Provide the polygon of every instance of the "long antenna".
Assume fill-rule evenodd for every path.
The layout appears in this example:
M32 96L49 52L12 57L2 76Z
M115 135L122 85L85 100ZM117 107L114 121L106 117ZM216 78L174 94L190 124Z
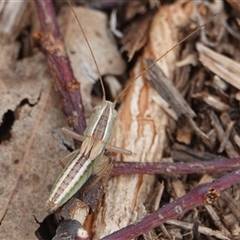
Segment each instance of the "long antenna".
M97 64L96 60L91 47L88 41L82 26L76 14L70 1L71 0L67 0L67 2L68 2L71 9L78 23L78 25L79 25L85 40L87 44L89 49L95 65L99 76L100 81L103 94L103 98L105 101L106 97L105 90L104 88L103 81L101 77L100 71Z
M143 73L145 73L154 65L161 59L171 51L177 47L179 45L185 41L190 37L197 32L203 27L218 14L215 14L203 24L200 26L190 34L184 38L179 42L172 47L161 56L158 58L150 65L145 69L134 79L128 83L124 90L120 92L117 96L114 101L116 103L119 97L124 93L125 93L128 88L132 85L134 81L140 77ZM76 14L70 1L71 0L67 0L78 23L80 27L86 42L88 46L90 51L99 75L99 77L103 93L103 99L106 99L105 91L102 78L101 77L100 71L98 67L97 63L91 48L84 31L80 22Z
M172 47L162 55L158 58L151 64L138 75L138 76L128 83L124 90L119 93L115 99L114 102L117 102L118 98L132 85L134 81L140 77L143 73L145 73L154 65L161 59L171 51L177 47L179 45L185 41L190 37L197 32L203 27L218 14L215 14L203 24L196 29L194 31L184 38L179 42Z

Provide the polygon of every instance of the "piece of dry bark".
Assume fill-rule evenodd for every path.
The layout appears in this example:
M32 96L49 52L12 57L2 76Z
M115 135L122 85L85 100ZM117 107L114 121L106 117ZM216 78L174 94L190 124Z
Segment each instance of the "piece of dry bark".
M232 11L235 12L236 15L238 16L240 13L240 3L237 1L227 0L227 1L232 7Z
M208 236L213 236L217 238L218 239L226 240L230 240L231 239L223 235L220 231L216 230L212 230L211 228L203 227L204 226L199 226L198 228L198 232L204 234ZM193 223L188 223L176 220L170 220L166 222L169 224L178 226L183 229L187 229L191 231L192 231L193 227Z
M193 93L192 98L200 99L210 106L214 109L221 112L229 110L230 106L221 101L222 100L218 97L205 92L200 92L195 94L194 95Z
M157 92L145 81L145 77L139 77L132 85L128 91L121 106L116 124L116 130L113 136L112 142L115 146L126 148L132 151L132 155L127 157L123 156L117 156L117 161L148 162L156 161L156 157L160 158L162 154L166 139L164 127L167 123L167 116L163 110L152 100L153 96L157 96ZM153 186L154 180L154 176L140 175L134 175L130 176L121 176L110 179L106 192L98 212L96 215L94 239L98 239L140 218L145 211L142 202L145 202L147 194ZM181 11L180 6L176 5L172 9L167 6L162 7L154 17L150 30L150 40L144 51L142 58L137 63L131 76L133 80L140 73L144 70L145 63L145 59L151 57L155 59L165 53L165 49L169 49L179 41L177 33L175 28L173 19L171 18L174 11ZM173 73L177 55L177 49L175 49L157 63L164 73L171 79ZM166 18L168 19L167 23L162 20Z
M236 122L231 121L231 120L228 114L227 113L223 113L220 117L221 122L224 127L224 128L228 129L228 126L232 126L233 124L233 126L231 130L230 135L231 141L237 145L239 147L240 147L239 136L237 130L237 124L234 123Z
M240 70L240 64L237 62L225 56L214 51L200 43L196 43L198 44L196 46L199 53L199 58L203 65L205 66L220 77L230 84L238 89L240 89L240 82L239 78Z
M122 51L126 51L127 52L128 60L129 62L133 58L134 54L143 47L146 43L148 39L148 35L147 32L149 28L150 23L151 23L153 11L148 11L145 15L141 16L141 18L136 20L129 25L128 26L124 31L124 35L121 39L121 44L123 44Z
M187 145L189 145L191 143L192 139L193 131L189 126L188 124L183 124L185 125L177 128L176 138L178 142L183 143Z
M203 161L208 161L218 159L219 157L218 155L205 152L203 152L197 151L188 147L187 146L176 143L175 143L172 149L171 155L174 161L178 162L180 161L193 162L198 160ZM222 158L221 156L220 158Z
M146 13L147 9L146 4L146 2L139 0L141 1L137 0L132 0L134 1L129 1L127 5L125 6L124 13L124 18L127 20L129 20L133 18L138 14L142 14Z
M6 1L1 3L0 10L1 15L0 28L0 43L3 44L7 43L14 42L22 30L28 23L29 19L29 15L31 11L31 4L29 3L19 1L14 4Z
M159 97L163 98L169 105L175 113L177 117L178 118L182 116L188 121L188 123L191 127L196 133L197 134L207 142L208 141L208 137L202 132L193 120L192 118L197 116L194 112L189 106L185 100L170 81L170 79L166 78L161 70L155 65L153 65L153 61L151 60L147 60L148 66L153 66L148 70L147 74L147 78L158 92L159 92L160 96Z
M209 111L209 115L212 122L213 127L215 130L217 134L219 140L221 143L224 139L225 134L226 134L223 129L219 120L215 113L213 111ZM232 158L238 157L239 155L234 148L234 147L230 141L228 140L227 140L225 145L225 149L229 157Z

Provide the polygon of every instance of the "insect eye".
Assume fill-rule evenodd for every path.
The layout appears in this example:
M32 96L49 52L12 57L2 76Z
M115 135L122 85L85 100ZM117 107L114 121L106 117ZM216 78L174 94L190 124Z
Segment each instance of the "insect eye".
M115 110L114 109L113 113L115 120L117 118L118 114L119 113Z
M101 109L102 106L100 105L98 105L94 107L93 110L94 113Z

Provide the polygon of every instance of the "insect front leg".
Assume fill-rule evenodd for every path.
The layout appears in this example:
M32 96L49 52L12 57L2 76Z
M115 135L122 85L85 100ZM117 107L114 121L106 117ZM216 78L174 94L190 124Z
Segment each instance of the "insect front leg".
M81 142L84 141L85 137L84 136L77 133L69 129L63 127L62 129L61 127L62 132L70 137L74 138L73 139L81 141Z

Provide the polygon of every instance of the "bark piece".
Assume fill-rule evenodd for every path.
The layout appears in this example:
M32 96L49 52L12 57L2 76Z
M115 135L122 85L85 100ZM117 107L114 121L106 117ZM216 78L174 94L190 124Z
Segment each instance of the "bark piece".
M159 94L146 81L145 75L139 77L131 86L124 97L124 101L119 111L119 115L116 124L116 130L113 137L112 144L131 150L133 154L127 157L123 156L117 156L117 161L146 162L151 162L155 161L161 157L166 139L164 127L167 123L168 117L161 107L151 99ZM108 234L137 220L146 211L142 203L146 201L147 193L152 189L155 178L154 176L140 175L133 175L131 176L123 176L115 177L110 180L104 197L98 212L95 218L94 228L95 229L94 239L98 239ZM132 80L141 73L146 65L145 58L151 58L156 59L164 53L178 42L178 35L171 17L175 10L165 6L160 9L154 17L150 30L149 42L144 51L143 55L136 65L131 75ZM164 73L171 79L174 71L177 54L177 47L157 63Z
M25 26L28 24L31 7L31 3L26 1L19 1L15 2L11 1L3 1L1 2L0 11L0 37L1 35L0 42L2 44L6 44L14 41Z
M216 115L213 111L209 111L209 115L212 122L213 127L217 133L218 139L221 142L223 142L225 138L224 138L226 134L224 131L222 126L217 116ZM230 158L237 158L239 155L232 144L229 140L230 139L227 139L225 145L225 149L227 153Z
M194 94L193 93L192 98L200 99L210 106L214 109L218 111L224 112L225 111L229 110L230 106L229 105L224 103L220 98L207 92L200 92L196 94Z
M164 100L168 102L169 106L174 110L177 116L178 117L182 116L187 120L189 124L192 128L203 140L208 141L208 137L199 129L197 125L193 120L192 118L196 116L194 112L190 107L185 100L178 91L173 85L170 81L170 79L166 78L160 68L159 68L155 65L153 65L153 61L151 60L147 60L148 64L148 67L152 65L151 69L148 70L147 74L147 78L159 93Z
M213 236L217 238L218 239L226 240L230 240L231 239L225 236L224 236L222 232L217 230L213 230L210 228L205 227L203 226L199 226L198 228L198 232L205 235L209 236ZM176 220L171 220L167 221L168 224L175 225L181 227L182 229L186 229L191 230L193 229L193 223L188 223Z
M133 57L135 53L145 45L148 39L148 35L147 33L149 29L149 26L151 22L153 11L149 11L149 12L136 21L131 23L125 30L125 32L123 38L122 37L121 42L123 45L123 49L121 50L127 51L128 59L129 62Z
M199 59L205 67L209 69L227 82L238 89L240 89L240 82L239 78L240 72L240 64L237 62L225 56L214 51L200 43L197 43L196 47L200 55Z

